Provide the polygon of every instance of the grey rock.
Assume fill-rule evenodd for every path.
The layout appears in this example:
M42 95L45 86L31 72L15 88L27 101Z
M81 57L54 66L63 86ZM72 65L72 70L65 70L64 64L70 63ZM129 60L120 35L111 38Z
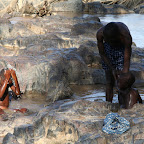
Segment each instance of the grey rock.
M98 14L103 14L107 13L107 9L99 2L89 2L91 3L86 3L84 9L85 12L93 13Z
M50 9L51 9L52 12L82 12L82 0L66 0L68 1L57 2L52 4Z
M9 133L4 137L3 142L3 144L20 144L17 140L15 136L13 134Z
M143 144L144 142L144 140L137 140L136 139L135 144Z
M128 9L127 9L123 6L115 4L114 6L113 4L113 7L108 9L108 11L106 12L113 14L125 14L130 13Z
M64 103L67 101L62 100L51 105L49 105L48 109L43 110L38 113L34 120L34 123L31 125L27 125L16 127L13 134L9 134L9 136L21 142L29 143L33 143L44 140L52 142L58 141L64 143L89 144L88 143L96 144L94 143L104 143L102 144L110 143L114 144L119 143L119 144L126 143L143 143L143 134L144 134L143 130L144 124L143 122L137 123L134 125L131 124L131 129L120 135L109 135L102 132L103 122L107 114L112 111L108 108L111 104L107 102L93 102L86 100L79 100L76 102L70 104L68 100L65 108ZM121 116L127 119L135 119L136 115L143 117L143 110L144 105L138 105L129 110L118 109L117 113ZM70 106L68 107L68 102ZM6 139L7 135L4 139ZM136 113L133 112L136 111Z
M97 30L101 27L104 26L99 22L89 21L91 22L83 23L79 23L74 25L71 29L71 34L73 35L77 35L88 34L89 33L94 35L93 38L95 36L96 30Z
M19 127L15 127L14 130L14 131L13 135L17 137L19 139L23 138L25 143L26 143L30 144L31 142L31 144L34 143L33 136L34 138L34 129L32 125L28 124L27 125L23 125Z

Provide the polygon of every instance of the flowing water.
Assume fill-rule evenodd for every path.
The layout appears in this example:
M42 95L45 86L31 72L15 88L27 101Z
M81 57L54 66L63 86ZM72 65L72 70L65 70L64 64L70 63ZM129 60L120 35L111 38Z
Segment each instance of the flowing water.
M65 101L67 104L75 101L83 99L86 100L93 101L97 101L101 102L105 101L106 97L105 96L105 85L97 84L95 85L72 85L70 86L73 92L72 100L68 99ZM34 93L27 93L22 95L22 99L18 100L11 100L9 108L12 109L17 109L26 108L32 112L32 113L36 113L37 112L41 109L48 105L48 102L46 102L46 96L42 94ZM137 88L143 101L144 101L144 89L141 87L139 87ZM114 92L113 103L118 103L118 95L116 91L116 89L114 89Z
M92 101L105 101L106 97L105 96L105 85L100 85L96 84L98 85L75 85L71 86L71 87L73 91L75 96L81 98L79 99L84 99ZM114 92L113 103L118 103L118 93L117 93L115 88L114 87ZM144 89L141 87L139 87L137 88L142 99L143 101L144 99Z
M48 103L46 101L46 96L45 94L41 94L34 92L29 93L31 92L23 94L22 93L22 98L18 100L16 100L12 99L9 106L10 109L17 109L26 108L32 112L33 113L35 113L39 111L40 109L45 107L45 105L46 107Z

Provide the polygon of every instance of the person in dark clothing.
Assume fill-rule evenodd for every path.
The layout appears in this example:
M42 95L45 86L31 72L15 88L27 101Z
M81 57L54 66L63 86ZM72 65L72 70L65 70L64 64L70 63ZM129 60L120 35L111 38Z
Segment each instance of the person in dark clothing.
M102 61L102 66L105 71L106 79L106 101L112 102L113 98L113 88L115 84L115 80L117 80L117 78L118 74L122 73L126 73L129 72L130 64L131 52L132 38L130 32L128 28L124 23L118 22L111 22L109 23L98 30L96 36L98 44L98 48Z

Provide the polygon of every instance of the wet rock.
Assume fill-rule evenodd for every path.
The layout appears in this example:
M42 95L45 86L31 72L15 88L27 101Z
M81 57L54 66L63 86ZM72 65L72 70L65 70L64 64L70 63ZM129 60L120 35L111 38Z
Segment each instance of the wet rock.
M43 124L42 123L43 115L42 117L38 119L35 121L34 122L34 127L33 136L32 137L36 139L37 140L38 140L43 137L44 137L46 132L45 133L45 128Z
M34 7L32 3L28 3L28 1L26 1L26 3L19 7L22 7L19 9L19 13L20 12L23 14L36 14L37 12L36 8Z
M89 2L91 3L86 3L85 5L84 12L86 12L98 14L103 14L107 13L107 9L99 2Z
M3 24L10 24L10 21L6 18L1 18L0 21L0 25Z
M142 118L144 117L143 109L143 105L137 104L130 110L119 109L118 104L112 104L105 102L100 102L96 101L92 102L87 100L71 100L72 95L72 91L70 88L70 84L94 84L105 83L105 75L100 63L101 61L100 57L98 53L97 44L95 36L97 29L103 26L100 22L99 18L95 16L89 16L70 18L59 16L52 16L48 17L28 19L25 21L17 22L12 24L7 20L3 19L1 24L0 57L17 70L16 73L17 74L21 90L23 92L35 91L41 93L46 93L45 95L48 101L49 106L43 109L32 118L28 120L21 115L23 114L16 113L9 117L7 121L1 123L1 136L7 135L4 139L5 143L12 143L13 141L17 143L59 143L57 142L66 143L112 143L141 143L144 132L143 126L144 126ZM108 135L102 132L103 121L106 115L111 112L116 112L131 122L131 129L122 135ZM143 50L136 48L133 51L131 69L139 80L144 80L143 60L144 54ZM93 6L90 3L91 12L95 12L99 13L98 10L105 13L105 9L100 4ZM43 1L39 2L39 9L43 7ZM38 1L33 1L34 8ZM19 5L24 6L20 2L19 0ZM27 7L25 8L24 14L27 10ZM15 121L10 121L12 117ZM11 130L12 134L6 134L10 132ZM18 118L14 119L16 115ZM95 8L98 6L97 11Z
M78 51L78 52L83 59L84 61L88 66L89 67L94 67L96 69L101 69L101 65L100 62L101 64L101 59L98 52L97 47L97 46L96 42L90 41L86 41L81 45L80 46L77 51Z
M4 23L2 23L4 22L0 23L0 36L1 34L0 39L2 39L8 37L10 37L10 33L12 29L12 24L11 26L8 22Z
M87 1L89 0L84 1L80 0L65 0L67 1L59 0L51 0L47 1L41 0L34 1L32 0L28 1L22 0L11 0L13 1L8 1L1 4L0 3L1 12L0 10L0 15L3 16L7 13L9 13L12 15L19 16L23 14L28 14L30 15L35 14L41 17L46 15L50 15L54 12L80 12L84 11L85 12L101 14L110 13L131 13L132 11L127 10L129 9L122 8L122 5L119 4L119 2L113 2L120 5L116 7L115 6L114 4L114 8L110 10L107 5L101 4L104 2L102 1L92 1L94 0ZM129 4L129 2L125 4L125 1L124 4L127 8L131 8L131 9L136 6L142 5L143 4L139 1L132 4ZM140 10L136 8L135 9L136 13L143 13L143 11L142 9ZM106 3L106 4L110 3L110 1L104 3Z
M144 3L142 3L142 4L134 8L135 13L143 14L144 12Z
M142 117L138 117L140 118L135 118L132 120L132 124L135 125L144 121L144 118Z
M105 84L106 81L105 76L105 71L104 73L103 69L95 69L91 70L92 75L93 83L96 84L100 83Z
M139 12L139 14L144 14L144 8L142 8Z
M85 21L83 22L94 21L100 22L100 18L94 15L87 15L85 16L84 16L83 20Z
M113 4L113 7L109 9L108 8L108 13L115 14L125 14L130 13L128 9L127 9L123 6L115 4L114 6Z
M17 69L17 74L21 88L21 90L25 92L28 91L37 90L40 92L47 92L48 94L47 99L50 100L54 101L59 99L71 97L72 93L69 87L69 84L78 84L93 83L93 81L90 77L91 74L87 68L87 66L80 55L77 54L77 49L65 50L66 51L53 49L49 50L48 49L42 53L41 51L39 54L38 50L42 47L38 47L37 53L35 50L37 49L32 49L27 52L27 54L26 55L26 50L22 58L19 56L8 59L6 61ZM49 60L43 60L46 56ZM35 59L34 56L40 57L38 58L40 59ZM47 74L48 76L46 80L46 78ZM35 52L32 51L34 50Z
M64 1L60 2L62 1L54 3L50 6L51 8L50 7L51 11L56 12L54 11L58 12L56 11L65 12L69 12L67 11L76 12L82 12L82 0L66 0L68 1Z
M3 144L10 144L11 143L16 144L20 144L17 140L15 136L9 133L4 137L3 142Z
M80 35L84 34L89 35L87 34L92 34L91 38L92 37L95 37L96 30L98 30L101 26L102 28L102 24L100 22L96 22L92 21L91 22L83 23L79 23L75 25L71 28L71 34L74 35Z
M143 142L144 126L144 122L135 123L135 125L131 124L131 129L120 135L109 135L102 132L103 122L107 114L112 111L108 108L111 104L107 102L93 102L86 100L80 100L73 102L69 100L67 101L62 101L56 102L52 105L49 105L48 109L46 108L40 111L34 119L34 123L32 125L28 125L16 127L13 134L10 136L13 137L19 142L44 143L44 142L49 143L49 142L54 143L58 142L67 143L86 144L89 143L113 143L111 144L118 143L128 143ZM133 107L133 108L128 110L122 109L118 109L117 113L121 116L124 117L131 122L136 120L136 116L143 117L142 109L144 107L138 104ZM134 113L135 110L138 113ZM65 107L64 105L65 102Z
M62 98L71 96L71 91L69 88L69 84L88 84L105 83L105 79L104 72L101 67L101 61L100 57L98 53L97 45L95 35L97 29L102 26L97 17L76 17L72 19L61 16L52 16L50 20L49 16L42 19L29 19L24 22L18 22L14 24L6 24L9 25L7 32L5 32L3 28L2 31L6 33L1 36L4 37L0 40L1 44L0 52L1 50L1 56L13 56L11 57L4 57L4 61L5 60L15 68L17 69L17 73L21 89L24 92L28 91L37 90L40 92L47 92L48 94L47 99L58 100L60 95L61 99ZM133 49L133 54L132 59L131 70L135 73L137 81L143 79L142 63L141 61L143 57L143 50ZM47 27L50 25L54 27L58 25L59 23L62 25L65 21L69 26L67 28L67 32L62 32L63 28L61 27L61 30L56 33L47 33L51 27ZM75 35L71 35L73 31L73 33L78 33L82 31L81 36ZM94 36L88 38L91 40L85 40L90 33ZM93 20L89 22L85 22L89 20ZM83 26L83 29L80 27ZM55 25L56 21L57 25ZM95 20L95 22L92 21Z
M33 130L34 132L34 130L32 125L22 125L24 126L16 127L15 126L14 133L14 134L17 138L20 143L24 142L25 143L33 143L33 139L32 138L34 135ZM23 138L23 141L19 140L19 139Z
M138 133L134 135L134 142L137 143L143 143L144 141L144 137L143 133Z
M136 139L135 144L143 144L144 140L137 140Z
M77 144L90 144L88 143L95 144L106 144L106 140L103 136L102 138L101 135L97 134L99 135L92 136L94 135L90 135L89 138L87 135L80 138L78 142L75 143Z
M86 78L87 76L87 72L88 74L87 68L86 70L87 67L83 60L79 55L72 53L71 54L67 54L66 56L67 60L71 60L70 61L68 65L68 70L67 68L68 72L67 70L68 76L68 80L69 80L71 84L81 84L81 80Z
M107 106L110 111L114 112L118 112L120 108L119 104L117 103L109 103Z

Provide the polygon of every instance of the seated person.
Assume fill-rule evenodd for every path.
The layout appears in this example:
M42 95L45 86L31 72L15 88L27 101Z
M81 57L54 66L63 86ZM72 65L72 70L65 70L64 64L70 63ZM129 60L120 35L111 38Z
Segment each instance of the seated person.
M118 98L120 106L127 109L132 108L134 104L138 103L136 102L142 103L142 100L137 89L133 88L132 87L132 86L135 81L135 76L130 72L126 73L123 73L118 76L117 84L118 88Z
M8 92L9 86L13 92L19 97L21 94L20 89L17 78L15 71L12 69L5 69L7 70L2 69L0 72L0 109L7 109L9 106L9 90ZM12 82L14 81L14 83ZM12 80L13 78L13 81Z

